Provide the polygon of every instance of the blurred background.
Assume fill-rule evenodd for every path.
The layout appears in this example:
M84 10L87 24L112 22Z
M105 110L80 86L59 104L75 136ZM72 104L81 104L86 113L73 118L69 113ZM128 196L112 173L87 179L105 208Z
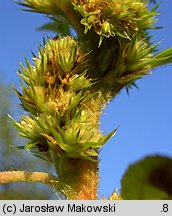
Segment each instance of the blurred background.
M152 71L152 74L136 82L140 89L131 89L129 97L124 90L109 104L101 118L101 129L104 133L108 133L119 126L118 132L104 147L100 153L100 178L99 197L103 196L107 197L117 188L120 192L120 181L128 166L148 155L154 155L158 154L172 157L172 147L171 149L172 140L172 65L166 65ZM1 27L0 36L0 165L0 171L11 170L46 171L54 174L54 168L48 163L34 157L26 151L20 151L15 147L23 144L27 141L19 137L16 131L11 125L7 114L12 115L15 119L19 119L23 112L19 106L19 102L12 89L12 84L20 91L20 84L16 73L19 68L19 62L24 64L24 56L31 60L31 51L37 54L37 47L42 42L42 38L48 36L53 37L56 35L52 32L42 31L35 30L48 21L45 15L23 12L19 6L12 0L0 0L0 23ZM41 184L21 183L11 183L13 184L0 185L0 199L61 199L61 195L47 186ZM165 27L161 29L151 31L152 38L154 42L162 41L159 47L159 51L172 46L171 4L171 0L162 0L158 9L161 14L158 16L159 21L156 25Z

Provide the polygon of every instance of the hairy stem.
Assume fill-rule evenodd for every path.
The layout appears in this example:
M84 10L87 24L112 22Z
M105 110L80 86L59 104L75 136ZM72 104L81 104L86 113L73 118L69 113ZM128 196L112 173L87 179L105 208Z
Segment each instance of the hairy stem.
M49 185L50 186L53 188L57 188L58 181L57 177L54 176L48 173L42 172L38 172L20 171L3 171L5 172L0 172L0 183L3 184L15 182L37 182Z
M63 172L63 176L59 176L60 180L63 181L66 186L66 188L64 188L64 193L68 200L96 200L97 198L97 191L99 179L98 173L97 168L98 170L98 162L94 162L86 160L78 159L72 159L71 161L70 159L71 166L71 170L67 170Z
M83 161L82 165L81 163L80 171L77 188L77 197L75 197L75 199L80 200L96 200L97 198L98 179L98 174L97 169L98 163L89 161Z

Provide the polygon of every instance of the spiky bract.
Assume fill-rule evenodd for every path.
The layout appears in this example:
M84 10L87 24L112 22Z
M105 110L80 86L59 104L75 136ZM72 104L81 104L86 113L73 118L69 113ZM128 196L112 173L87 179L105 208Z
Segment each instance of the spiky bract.
M82 18L80 23L85 26L85 33L87 33L92 27L96 33L101 36L100 43L103 37L117 36L122 38L131 39L132 35L138 32L149 28L153 28L152 24L156 21L154 17L158 14L154 10L150 11L147 7L147 1L135 0L122 0L124 1L118 0L72 0L75 10L79 12Z
M88 79L86 75L86 69L88 66L87 59L87 55L72 38L68 37L67 37L56 40L48 40L44 47L39 48L39 52L38 57L34 57L34 66L31 65L26 58L27 67L21 66L20 77L24 82L21 81L22 87L22 93L16 91L22 103L22 107L30 114L27 116L23 116L19 122L14 121L14 125L19 129L21 135L31 140L26 146L27 149L33 151L37 156L44 157L45 155L51 160L65 160L65 158L82 158L95 161L98 155L98 150L113 134L113 132L106 136L102 135L99 129L99 120L103 102L101 92L97 92L93 94L90 93L91 86L95 83L90 79Z

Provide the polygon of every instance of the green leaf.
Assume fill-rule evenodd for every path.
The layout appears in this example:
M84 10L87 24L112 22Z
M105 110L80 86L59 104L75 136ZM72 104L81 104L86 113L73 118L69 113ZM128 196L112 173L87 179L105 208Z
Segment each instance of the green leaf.
M122 199L126 200L164 200L171 199L172 197L172 159L170 158L157 155L153 156L150 156L143 159L139 161L134 164L130 165L128 169L124 175L121 182L122 186L121 193Z

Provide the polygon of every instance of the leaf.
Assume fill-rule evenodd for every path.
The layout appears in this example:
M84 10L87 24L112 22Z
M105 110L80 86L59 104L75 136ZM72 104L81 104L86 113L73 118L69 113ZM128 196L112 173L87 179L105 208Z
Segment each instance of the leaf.
M172 159L170 158L157 155L153 156L150 156L143 159L134 164L130 165L128 169L124 175L121 182L122 187L121 192L122 199L133 200L164 200L171 199L172 197Z

